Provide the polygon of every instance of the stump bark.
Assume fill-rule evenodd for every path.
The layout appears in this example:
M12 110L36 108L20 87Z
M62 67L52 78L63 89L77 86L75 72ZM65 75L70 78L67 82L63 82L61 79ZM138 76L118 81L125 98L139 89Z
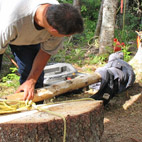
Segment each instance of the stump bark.
M49 114L49 113L32 110L33 111L29 111L29 114L25 116L21 115L22 114L27 113L25 112L17 113L13 114L3 115L0 116L0 142L63 142L63 136L64 124L62 118ZM66 142L100 142L101 137L104 129L103 122L104 117L103 112L103 106L101 101L77 101L73 102L69 102L60 104L59 105L48 108L48 110L61 115L65 117L66 121ZM14 114L19 116L19 118L15 118ZM6 119L6 117L14 118L13 119ZM3 119L7 121L3 122L2 122ZM35 111L34 113L32 112Z

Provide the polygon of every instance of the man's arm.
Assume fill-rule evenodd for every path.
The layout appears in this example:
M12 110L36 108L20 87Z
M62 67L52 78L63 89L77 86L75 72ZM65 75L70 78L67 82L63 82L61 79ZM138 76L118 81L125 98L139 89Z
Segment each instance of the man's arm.
M17 93L23 91L24 91L24 100L32 100L34 97L34 93L35 85L40 75L48 61L51 55L50 55L42 50L40 48L40 50L34 60L32 68L30 73L26 81L20 86L16 92Z

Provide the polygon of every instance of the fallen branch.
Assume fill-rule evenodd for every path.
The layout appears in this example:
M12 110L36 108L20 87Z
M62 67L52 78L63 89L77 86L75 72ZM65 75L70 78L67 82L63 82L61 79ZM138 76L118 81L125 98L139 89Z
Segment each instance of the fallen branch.
M131 96L129 100L125 102L125 104L123 106L124 110L127 110L128 108L139 100L142 99L142 94L137 94L139 95Z
M5 53L6 57L18 68L19 68L17 64L9 55Z

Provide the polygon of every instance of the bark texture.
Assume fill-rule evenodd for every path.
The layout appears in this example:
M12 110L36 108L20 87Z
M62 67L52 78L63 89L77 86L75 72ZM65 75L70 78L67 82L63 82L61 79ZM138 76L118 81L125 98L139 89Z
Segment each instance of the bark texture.
M99 37L101 29L102 24L102 20L103 6L104 0L102 0L101 5L99 12L99 14L97 24L95 31L95 37Z
M52 107L49 110L58 114L63 115L66 119L67 126L66 137L66 142L100 142L101 137L104 129L103 122L104 117L103 112L103 106L101 101L81 101L77 102L73 102L61 104L60 106ZM62 118L48 114L44 112L37 112L37 113L7 122L3 123L0 123L0 142L63 142L63 128L64 124ZM14 115L10 113L7 117L11 115Z
M107 52L106 47L112 47L113 45L114 32L115 22L116 11L117 9L118 0L104 0L103 7L102 22L102 24L100 36L100 44L99 53L102 54Z

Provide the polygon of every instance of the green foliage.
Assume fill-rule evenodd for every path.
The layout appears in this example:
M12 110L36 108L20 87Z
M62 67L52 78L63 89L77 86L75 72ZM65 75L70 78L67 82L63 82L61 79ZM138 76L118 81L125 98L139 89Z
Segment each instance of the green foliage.
M123 30L115 30L115 37L119 39L119 41L123 42L127 44L130 40L136 39L136 35L135 31L129 29L129 27L125 27L125 29Z
M72 4L73 2L73 0L57 0L61 3L68 3Z
M98 14L100 6L101 1L99 0L97 0L93 1L95 0L91 0L85 1L87 0L82 0L81 11L82 16L85 17L89 20L96 21L98 17Z
M142 24L140 24L140 18L142 18L133 13L129 10L130 11L126 11L126 14L124 18L124 20L126 21L122 22L122 18L123 17L117 18L121 20L117 22L118 27L119 28L115 29L115 37L118 38L119 41L122 42L128 43L131 40L135 39L137 35L135 32L135 31L139 31L142 27ZM122 25L123 24L125 25Z
M84 44L88 43L94 36L94 31L96 24L96 23L92 21L88 21L86 20L88 19L84 20L84 28L85 26L84 31L82 34L77 34L73 36L74 38L73 39L75 43L76 41L78 45L83 46L84 46Z
M81 40L83 43L87 43L94 37L94 33L98 17L99 12L100 4L101 1L99 0L93 1L95 0L91 0L85 1L87 0L82 0L81 13L84 19L84 31L82 36L81 34L81 39L83 40Z
M123 48L122 46L122 51L124 55L124 59L127 63L131 58L131 52L129 50L129 46L124 46Z
M10 68L11 72L11 73L8 74L2 78L2 82L5 83L6 83L7 86L15 86L19 85L19 79L20 77L15 73L17 70L17 68Z
M85 63L93 64L97 64L102 65L100 64L105 64L106 60L107 60L109 55L107 54L97 55L93 56L95 55L93 54L88 57L91 59L88 59L90 60Z
M84 58L85 54L86 51L81 48L77 47L79 48L70 48L70 49L66 47L65 48L65 49L60 51L58 55L57 53L54 57L54 60L53 58L51 59L55 61L53 62L65 62L73 64L73 63L77 64L81 66L83 63Z

